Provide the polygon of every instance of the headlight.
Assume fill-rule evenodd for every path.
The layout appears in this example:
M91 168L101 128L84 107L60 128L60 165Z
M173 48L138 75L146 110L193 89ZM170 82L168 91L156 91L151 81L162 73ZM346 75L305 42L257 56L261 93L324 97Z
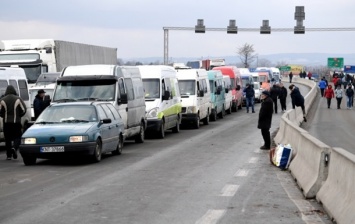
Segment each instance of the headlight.
M69 142L81 142L88 141L88 136L70 136L69 138Z
M24 138L20 141L22 141L22 144L36 144L36 138Z
M146 115L147 118L157 118L158 112L158 107L154 108L147 112Z
M186 112L189 113L197 113L196 108L195 106L191 106L187 107L187 108Z

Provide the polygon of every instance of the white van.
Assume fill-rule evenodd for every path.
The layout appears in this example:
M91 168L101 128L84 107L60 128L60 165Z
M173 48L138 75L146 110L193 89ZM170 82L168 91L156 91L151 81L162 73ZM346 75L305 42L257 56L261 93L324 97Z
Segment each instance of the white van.
M8 67L0 67L0 97L4 97L6 89L8 85L12 85L15 89L17 93L25 103L27 109L26 113L21 119L23 130L26 130L31 120L31 104L29 98L29 93L27 79L24 69L20 68ZM4 137L3 128L3 120L1 117L0 122L0 140L1 142L5 141Z
M171 129L175 133L180 132L180 126L182 117L181 112L182 108L181 99L178 83L176 70L172 66L156 65L141 65L143 66L138 66L142 77L145 93L145 94L147 125L147 131L154 131L160 139L165 137L165 131Z
M33 103L35 98L38 93L38 90L42 89L46 92L45 94L45 98L52 99L56 83L56 80L60 75L62 73L58 72L56 73L42 73L37 80L37 81L33 86L29 88L30 101L31 105L31 120L34 120L34 112Z
M133 139L138 143L143 143L145 138L146 121L145 114L145 105L143 85L139 69L135 66L100 65L84 65L80 66L71 66L64 68L61 75L57 80L52 102L83 101L108 101L112 103L118 111L125 125L124 136L124 140Z
M225 102L224 107L227 114L231 114L232 110L232 103L233 98L232 91L232 85L231 80L229 75L223 75L223 81L225 92Z
M188 124L192 123L194 128L199 129L201 120L205 125L209 125L209 117L211 109L211 101L209 81L206 69L176 69L182 102L182 124Z

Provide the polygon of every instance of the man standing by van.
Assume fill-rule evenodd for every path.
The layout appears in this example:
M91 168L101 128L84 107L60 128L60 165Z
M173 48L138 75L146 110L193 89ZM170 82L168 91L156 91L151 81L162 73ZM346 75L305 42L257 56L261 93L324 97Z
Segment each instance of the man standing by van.
M246 100L246 105L247 113L249 113L249 106L251 106L252 112L253 113L255 113L254 106L254 102L255 92L253 86L248 83L246 84L246 88L243 90L245 94Z
M6 90L5 95L0 102L0 115L3 119L3 129L5 140L5 145L7 152L7 160L11 160L11 156L12 157L17 160L17 151L19 147L21 139L22 134L21 117L25 115L27 110L26 106L24 102L17 94L15 89L12 85L8 85ZM12 147L12 140L15 143Z
M44 100L44 97L46 92L42 89L40 89L39 91L38 89L38 94L36 95L33 103L35 120L38 118L38 117L42 112L49 104L48 100Z
M259 114L258 127L261 131L262 136L264 140L264 145L260 147L260 149L265 150L269 150L271 146L271 142L270 131L272 119L273 109L273 101L270 97L270 93L267 91L263 91L261 95L261 98L262 102Z

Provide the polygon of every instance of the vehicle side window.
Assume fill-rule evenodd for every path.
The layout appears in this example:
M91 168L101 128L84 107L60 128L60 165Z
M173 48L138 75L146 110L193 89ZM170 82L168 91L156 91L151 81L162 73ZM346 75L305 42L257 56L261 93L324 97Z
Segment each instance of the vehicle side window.
M208 91L207 83L205 79L203 81L202 79L202 83L201 81L203 87L204 93L207 93Z
M127 90L127 99L130 100L134 100L134 93L132 80L131 78L127 78L125 79Z
M20 96L24 101L29 100L29 96L28 89L27 85L26 80L18 80L19 90L19 94Z
M101 120L107 118L107 116L102 107L101 106L97 106L97 110L99 119Z
M11 85L15 88L17 95L19 95L21 97L18 90L18 85L16 80L10 79L9 81L9 85Z
M104 105L101 105L107 116L109 118L113 121L114 119L115 121L115 119L112 112L107 106L108 105L102 104Z
M0 80L0 98L4 96L5 94L6 89L8 85L8 84L7 80Z
M115 107L111 104L107 104L108 108L110 109L113 114L115 118L116 119L120 119L121 117Z
M132 80L134 89L134 93L136 97L136 99L140 99L143 98L144 94L142 80L139 78L133 78Z
M118 94L118 98L120 98L122 94L125 94L125 88L123 79L119 79L118 82L118 90L119 88Z

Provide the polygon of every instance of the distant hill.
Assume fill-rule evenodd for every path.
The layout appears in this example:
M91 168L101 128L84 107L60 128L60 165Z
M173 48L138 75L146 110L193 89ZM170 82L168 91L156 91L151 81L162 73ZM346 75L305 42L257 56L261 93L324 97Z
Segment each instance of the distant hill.
M344 58L344 65L355 65L355 54L343 54L321 53L281 53L279 54L259 55L257 60L268 59L272 64L276 64L279 62L284 62L287 64L299 64L307 66L316 66L320 65L327 66L327 58ZM163 57L149 57L145 58L122 58L123 62L132 61L140 62L144 64L157 63L163 63L164 60ZM233 56L226 56L210 57L210 59L215 58L224 58L227 64L231 65L240 64L240 60L238 55ZM189 61L201 60L202 58L188 57L183 57L173 58L169 57L169 62L183 63L187 63ZM256 64L256 60L253 64L257 65ZM203 58L204 59L208 58Z

